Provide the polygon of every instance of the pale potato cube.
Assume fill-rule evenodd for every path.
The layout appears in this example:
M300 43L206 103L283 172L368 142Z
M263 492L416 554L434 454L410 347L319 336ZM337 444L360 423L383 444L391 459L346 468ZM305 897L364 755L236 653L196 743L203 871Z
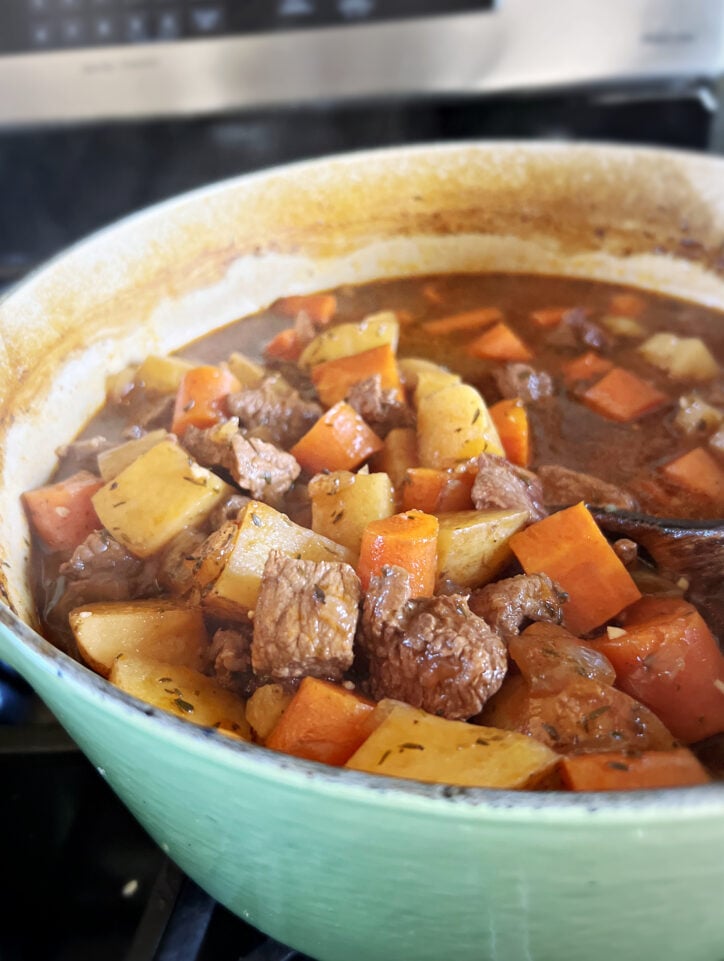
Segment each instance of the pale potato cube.
M143 656L200 669L209 641L201 610L178 602L159 598L130 601L92 603L73 609L69 615L69 620L80 654L85 662L100 674L108 675L116 658L123 654Z
M239 515L235 539L220 575L203 597L204 608L218 617L243 618L255 607L260 588L263 571L270 550L277 549L290 556L305 560L343 562L354 565L356 559L354 553L347 548L313 531L295 524L288 516L259 501L250 501Z
M99 490L91 499L101 522L117 540L139 557L147 557L162 549L185 528L200 523L224 497L232 494L232 488L210 471L200 466L173 440L163 440L136 459L115 478Z
M647 331L640 322L631 317L620 315L606 315L601 320L602 325L612 334L616 336L631 338L643 337Z
M425 373L440 374L448 374L453 378L457 377L456 382L460 382L461 378L456 375L452 374L444 367L434 362L424 358L414 357L406 357L398 359L398 369L403 387L408 391L414 391L417 386L420 375Z
M419 409L420 403L427 397L443 388L460 384L462 382L461 377L442 368L439 367L435 370L422 370L418 372L414 391L413 400L415 408Z
M233 352L228 359L228 367L231 372L237 379L243 389L253 388L257 386L265 376L265 369L240 352Z
M309 343L300 356L298 363L302 369L308 369L317 364L328 361L357 354L388 343L396 353L399 336L399 324L395 313L391 311L383 311L368 316L358 323L348 323L335 325L324 330Z
M486 584L495 578L512 556L509 541L513 534L524 527L528 520L528 511L514 510L482 511L465 510L439 514L437 568L438 580L449 579L462 587L474 588Z
M279 720L286 710L294 695L286 691L281 684L271 683L259 687L248 700L246 706L246 718L252 729L256 739L263 743L274 728Z
M453 384L424 396L419 403L417 414L417 429L418 451L421 466L440 469L452 468L473 458L484 452L504 457L504 450L486 404L480 393L472 386L465 384Z
M188 667L166 663L160 660L124 654L114 662L109 680L118 687L136 698L200 726L217 728L223 733L245 740L251 740L251 730L246 719L244 701L237 695L219 685L211 678Z
M363 532L370 522L388 517L395 513L395 499L392 483L387 473L352 473L348 471L336 471L327 475L319 474L312 479L308 486L312 507L312 530L347 547L358 556Z
M417 434L415 428L394 428L385 436L383 449L374 455L371 461L374 469L388 474L397 494L406 478L408 469L419 465L419 460L417 452Z
M662 332L653 335L637 348L649 363L665 371L672 377L678 379L688 379L702 381L714 378L719 372L719 365L706 344L698 337L680 337L672 333Z
M100 475L105 482L109 482L134 461L152 447L169 437L168 432L162 428L147 433L138 439L131 440L105 451L100 452L97 457Z
M356 770L429 782L462 786L509 789L532 789L549 778L558 763L558 755L543 744L527 736L504 730L444 719L399 702L391 708L388 703L382 702L378 707L385 717L347 762L346 767Z
M150 355L137 368L134 379L135 386L142 388L151 393L166 394L172 394L176 393L185 374L194 366L191 362L177 357Z

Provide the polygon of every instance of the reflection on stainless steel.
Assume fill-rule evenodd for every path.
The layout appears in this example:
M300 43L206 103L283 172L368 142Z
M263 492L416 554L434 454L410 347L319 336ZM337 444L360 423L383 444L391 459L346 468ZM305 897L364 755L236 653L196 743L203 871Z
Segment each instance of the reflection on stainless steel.
M630 81L669 81L718 76L724 60L724 5L707 0L559 0L501 0L493 9L407 19L374 20L373 13L340 25L285 30L283 19L263 31L230 33L221 25L215 37L171 42L87 46L45 51L31 50L0 55L0 122L10 124L60 120L173 115L209 112L295 101L416 94L474 93L607 82L614 78ZM430 9L423 4L405 3L405 10ZM0 6L0 34L3 28L3 12Z

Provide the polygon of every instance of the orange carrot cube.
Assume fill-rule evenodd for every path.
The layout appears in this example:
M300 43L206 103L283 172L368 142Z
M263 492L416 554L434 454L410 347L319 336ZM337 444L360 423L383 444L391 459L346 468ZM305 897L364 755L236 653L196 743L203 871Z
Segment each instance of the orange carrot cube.
M575 634L583 634L601 625L639 598L641 594L632 578L596 524L588 509L582 502L556 513L514 534L509 544L527 574L546 573L568 594L568 600L563 606L566 627Z
M667 480L684 489L703 496L710 500L717 509L724 509L724 470L714 458L702 447L697 447L676 459L667 463L660 468L660 472Z
M532 455L531 435L527 410L522 400L518 398L504 399L492 405L489 409L490 414L499 436L505 452L506 458L518 466L525 468L529 466Z
M472 356L477 358L501 361L512 361L527 362L533 359L533 354L518 336L507 324L500 322L488 330L468 345L468 353Z
M669 400L668 396L637 376L621 367L613 367L604 377L585 391L582 395L583 402L597 413L611 420L623 423L634 420L660 407Z
M359 747L369 734L368 720L376 704L358 694L324 680L308 676L303 679L297 691L283 714L266 739L265 745L269 748L299 757L337 766L343 765Z
M325 470L354 470L372 455L383 448L383 442L352 407L344 401L340 401L322 415L304 436L289 451L308 474L315 474Z
M341 400L345 399L350 389L354 384L379 374L382 389L395 391L398 399L403 401L403 394L395 354L390 344L384 344L359 353L331 360L312 366L311 377L320 400L327 406L332 406Z
M612 369L614 363L594 351L588 351L583 354L563 364L562 368L566 382L572 384L578 381L591 380L604 374Z
M92 504L92 497L104 484L103 479L88 471L82 470L62 480L24 493L20 497L32 528L51 551L71 550L78 546L92 531L103 527Z
M689 786L707 783L711 778L693 753L688 748L676 748L668 751L644 751L638 754L622 752L608 752L585 754L561 758L559 769L563 786L574 791L599 791L626 790Z
M381 573L383 567L394 565L405 569L409 573L412 596L431 596L434 590L436 577L438 522L437 518L418 510L412 510L370 523L363 533L357 572L364 590L368 589L371 577Z
M493 307L485 307L455 314L423 323L422 326L425 331L433 335L446 335L459 332L475 331L489 325L503 320L503 315L500 309Z

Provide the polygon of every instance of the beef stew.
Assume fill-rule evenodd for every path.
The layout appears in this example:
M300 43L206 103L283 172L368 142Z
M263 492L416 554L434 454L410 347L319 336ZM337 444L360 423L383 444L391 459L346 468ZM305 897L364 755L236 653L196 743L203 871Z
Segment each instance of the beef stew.
M266 311L191 344L175 357L149 357L109 379L108 403L78 441L62 449L56 478L23 498L34 534L35 594L47 637L123 688L185 718L299 756L383 774L493 787L593 790L701 783L716 774L716 742L724 731L724 665L708 600L721 588L711 579L704 595L682 565L658 563L634 527L621 537L600 520L610 510L702 523L724 516L724 325L718 312L653 294L565 278L481 274L399 279L278 301ZM262 343L262 357L242 352Z

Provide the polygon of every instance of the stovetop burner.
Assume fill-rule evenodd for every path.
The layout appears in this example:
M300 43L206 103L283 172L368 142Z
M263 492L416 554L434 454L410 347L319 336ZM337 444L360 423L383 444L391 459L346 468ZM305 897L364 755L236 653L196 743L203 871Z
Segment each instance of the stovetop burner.
M312 961L299 953L272 940L224 908L202 890L165 856L25 683L0 664L0 821L3 826L3 870L0 874L0 902L3 906L0 925L0 958L4 961L254 961Z

